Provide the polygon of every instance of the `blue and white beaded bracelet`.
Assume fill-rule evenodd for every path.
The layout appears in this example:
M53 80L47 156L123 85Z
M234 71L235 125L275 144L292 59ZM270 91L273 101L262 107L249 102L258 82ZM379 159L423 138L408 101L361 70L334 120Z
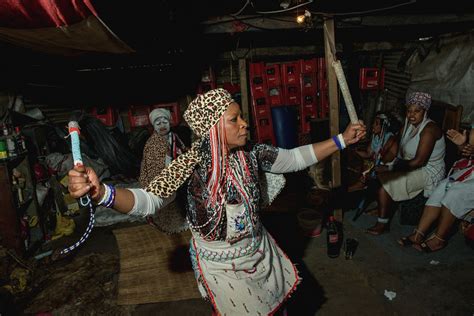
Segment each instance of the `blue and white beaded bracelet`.
M97 205L103 206L107 208L111 208L113 205L115 200L116 190L114 186L103 184L105 189L104 195L103 196L99 202L98 201Z

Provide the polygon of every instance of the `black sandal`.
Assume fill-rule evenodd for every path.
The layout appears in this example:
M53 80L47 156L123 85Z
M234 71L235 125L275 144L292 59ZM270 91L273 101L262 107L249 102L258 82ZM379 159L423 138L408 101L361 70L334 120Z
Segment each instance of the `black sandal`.
M411 236L416 236L418 233L422 238L425 236L424 233L423 233L417 229L414 229L413 233L408 236L400 238L397 242L402 246L405 247L411 246L415 244L419 244L422 242L417 242L410 239ZM416 241L416 238L415 239Z

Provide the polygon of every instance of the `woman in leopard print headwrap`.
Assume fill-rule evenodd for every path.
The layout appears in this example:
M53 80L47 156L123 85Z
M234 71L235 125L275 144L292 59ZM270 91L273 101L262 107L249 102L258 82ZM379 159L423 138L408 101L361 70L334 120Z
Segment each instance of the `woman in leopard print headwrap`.
M361 124L350 124L345 132L325 141L288 150L262 144L247 145L247 123L243 120L239 106L224 89L215 89L198 96L190 104L183 116L198 138L189 151L181 155L166 168L148 186L146 190L136 189L116 189L100 184L93 170L86 168L87 176L74 169L69 172L69 191L74 198L89 192L93 200L108 205L112 204L114 209L123 213L146 216L151 213L159 212L181 185L187 184L188 209L187 215L192 234L190 253L199 289L203 297L210 301L217 315L270 315L278 311L300 281L296 268L262 225L258 213L263 192L260 188L259 171L275 174L279 174L301 170L327 157L336 151L360 140L365 134L365 126Z

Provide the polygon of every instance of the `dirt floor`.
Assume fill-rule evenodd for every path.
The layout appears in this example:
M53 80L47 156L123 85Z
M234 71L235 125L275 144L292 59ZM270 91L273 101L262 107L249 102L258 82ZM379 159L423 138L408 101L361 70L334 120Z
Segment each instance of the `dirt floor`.
M391 233L377 237L364 234L364 229L373 224L375 217L367 214L362 215L355 223L351 220L354 211L346 211L344 218L344 238L352 237L358 240L359 245L352 260L346 260L342 252L338 258L332 259L327 256L325 230L320 237L310 238L304 237L297 222L296 214L304 204L304 190L285 190L274 207L262 213L262 219L266 227L297 265L303 279L298 289L288 302L288 315L474 315L474 274L472 270L474 262L473 250L466 245L460 233L455 234L444 250L431 254L423 254L411 248L402 248L396 243L396 239L412 230L413 226L401 226L395 216L392 222ZM210 315L211 311L209 305L201 299L131 306L117 306L114 300L116 294L120 256L112 230L138 224L134 223L124 223L94 229L89 240L75 255L50 267L51 272L61 270L61 274L44 283L44 288L16 306L18 314L35 314L40 311L50 311L54 315ZM396 293L396 297L390 301L384 294L386 290ZM82 282L72 280L72 275L81 275Z

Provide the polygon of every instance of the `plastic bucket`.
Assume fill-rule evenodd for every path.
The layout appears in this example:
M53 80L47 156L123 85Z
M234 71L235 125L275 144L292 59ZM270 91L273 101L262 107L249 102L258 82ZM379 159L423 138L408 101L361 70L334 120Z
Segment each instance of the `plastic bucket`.
M278 147L288 149L296 148L298 144L297 139L297 117L296 108L292 106L279 106L271 108L272 114L273 128L276 141Z

